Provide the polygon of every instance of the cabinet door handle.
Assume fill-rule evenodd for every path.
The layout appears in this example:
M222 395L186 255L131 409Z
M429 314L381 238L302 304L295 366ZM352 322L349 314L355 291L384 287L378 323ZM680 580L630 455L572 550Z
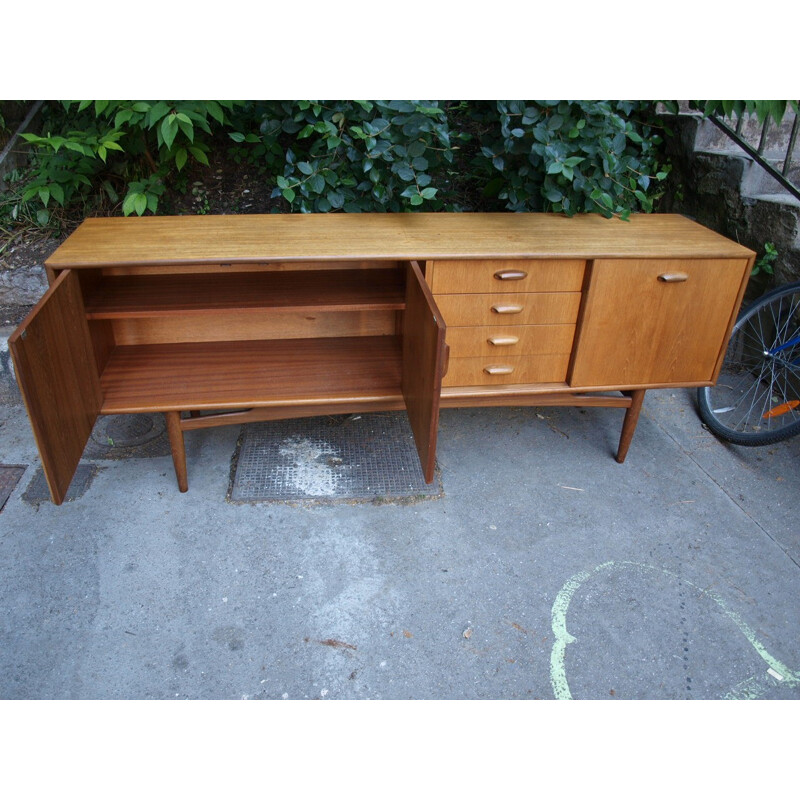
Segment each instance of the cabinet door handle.
M504 305L496 304L492 306L492 311L499 314L511 314L520 313L523 309L523 305Z
M487 339L488 343L495 346L507 346L517 344L519 341L519 337L511 335L509 336L494 336Z
M502 281L521 280L527 277L527 272L520 270L501 270L494 273L494 278Z
M492 366L488 366L484 368L484 372L490 375L500 375L511 374L514 368L512 366L502 365L496 365Z
M674 283L683 282L687 281L689 276L685 273L663 273L658 276L658 280L662 282L670 283Z

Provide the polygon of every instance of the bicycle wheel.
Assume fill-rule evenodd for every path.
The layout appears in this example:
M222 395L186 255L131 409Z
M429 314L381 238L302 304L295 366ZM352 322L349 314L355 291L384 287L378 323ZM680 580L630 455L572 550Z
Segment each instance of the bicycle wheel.
M697 390L700 417L714 434L735 444L750 446L772 444L800 433L800 282L780 287L765 294L742 312L735 323L717 384Z

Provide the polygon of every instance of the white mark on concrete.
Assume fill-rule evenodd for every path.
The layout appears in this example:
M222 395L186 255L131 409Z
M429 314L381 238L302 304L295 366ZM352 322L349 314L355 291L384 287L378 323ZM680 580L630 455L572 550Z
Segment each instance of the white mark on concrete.
M282 699L287 700L289 697L288 693L283 693L282 695Z
M768 674L774 678L779 681L783 681L784 679L783 675L780 674L772 668L770 667L767 671Z
M320 696L323 698L327 696L328 692L328 689L322 689L320 692Z
M551 612L551 626L555 638L551 654L551 685L556 699L572 699L566 674L565 661L566 646L577 641L567 631L566 618L570 602L575 593L587 581L605 570L638 568L658 572L683 582L714 601L726 615L737 627L768 666L768 674L775 673L791 687L800 685L800 673L794 673L770 654L758 639L750 626L734 611L728 607L724 599L713 591L698 586L668 570L641 563L608 561L597 566L590 571L583 571L571 577L564 585L556 597ZM750 697L759 695L744 690L739 696ZM757 693L759 688L753 687Z
M327 460L320 460L321 456L336 456L336 450L329 445L315 443L299 437L292 437L285 440L278 450L280 454L292 462L278 468L285 483L297 491L310 496L330 496L335 495L339 477Z

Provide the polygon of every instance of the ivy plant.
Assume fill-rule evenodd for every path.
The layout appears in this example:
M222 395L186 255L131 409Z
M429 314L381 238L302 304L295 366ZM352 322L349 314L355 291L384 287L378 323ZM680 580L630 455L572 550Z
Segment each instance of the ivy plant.
M634 211L653 211L654 184L666 178L669 168L658 161L661 138L648 104L629 101L498 101L496 105L498 127L485 135L477 162L484 172L493 171L486 181L486 191L505 201L505 208L514 211L554 211L569 215L585 212L626 218Z
M445 207L451 166L455 149L445 111L438 101L296 101L264 105L259 137L235 132L229 135L236 142L250 141L260 146L265 155L272 158L276 173L273 197L282 196L293 210L325 212L338 210L351 211L398 211L420 209L438 210ZM276 153L281 153L283 163L276 163Z

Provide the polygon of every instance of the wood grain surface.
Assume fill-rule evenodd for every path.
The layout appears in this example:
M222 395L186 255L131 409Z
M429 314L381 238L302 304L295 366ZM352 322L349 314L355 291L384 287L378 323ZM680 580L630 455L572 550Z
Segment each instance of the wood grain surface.
M406 267L406 308L403 315L402 332L403 363L402 370L402 389L411 426L426 482L432 482L435 474L435 461L445 341L445 324L417 263L411 261Z
M575 387L600 386L648 386L711 381L743 280L747 277L748 260L632 260L598 260L594 262L579 327L569 382ZM677 283L661 282L658 276L677 272L686 273L688 279Z
M504 384L537 383L559 382L565 379L569 362L569 353L561 354L532 355L528 356L505 356L501 354L491 357L459 358L451 358L447 375L443 380L443 386L478 386Z
M48 269L116 265L241 263L245 262L322 260L476 258L605 258L612 257L749 258L753 252L678 214L633 214L627 222L589 214L569 218L555 214L517 213L377 213L373 214L313 214L160 216L136 218L89 218L46 261Z
M16 375L32 426L52 500L56 504L62 503L101 407L101 395L97 367L83 306L78 278L73 271L65 271L55 280L53 285L9 339L9 347L14 363Z
M363 337L195 343L153 345L117 346L101 378L104 397L102 413L130 413L175 410L240 408L244 407L313 404L394 399L401 399L401 368L402 348L400 336Z
M404 307L402 271L390 269L375 270L339 270L274 272L270 271L185 275L160 275L104 277L89 291L85 306L90 319L133 317L176 316L183 314L215 314L225 311L262 313L290 309L295 312L314 311L337 311L398 310Z
M519 259L510 264L507 260L497 259L481 260L477 261L463 260L438 260L429 264L430 274L428 278L434 295L445 294L506 292L558 292L581 291L585 264L584 260L537 260Z
M467 326L518 325L533 324L570 324L576 321L581 299L581 292L549 292L545 293L451 294L437 296L437 303L448 325L456 327Z
M447 327L447 340L451 348L451 358L459 358L481 356L501 359L506 356L537 355L564 353L570 353L574 336L575 324L554 325L485 326L477 327Z

